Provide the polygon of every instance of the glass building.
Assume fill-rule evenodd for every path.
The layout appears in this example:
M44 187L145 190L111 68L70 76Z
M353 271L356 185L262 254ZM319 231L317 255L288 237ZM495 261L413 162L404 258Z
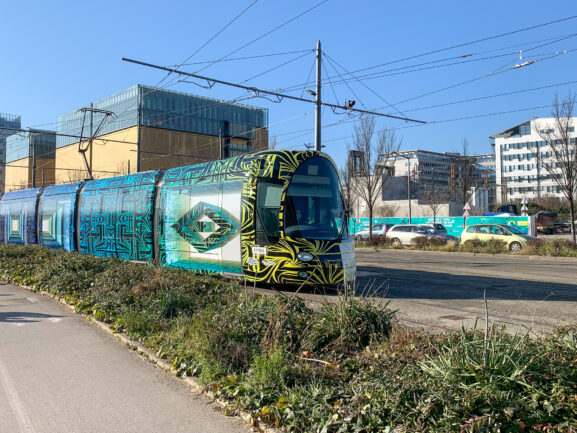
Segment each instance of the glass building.
M255 139L257 128L268 128L268 110L250 106L173 91L164 90L142 85L136 85L123 91L89 104L91 108L113 112L108 116L102 113L85 114L78 110L63 115L58 118L58 133L57 144L58 148L77 142L81 132L85 138L103 123L97 135L101 135L135 126L152 127L207 135Z
M21 129L21 117L17 115L8 114L0 113L0 193L5 191L5 174L6 152L6 138L17 133L17 131L10 129L2 129L5 128L10 128Z
M54 183L54 161L55 155L56 135L54 131L40 130L31 130L24 132L20 132L7 137L6 142L6 176L8 181L6 186L6 190L10 190L50 185Z
M268 148L268 110L261 108L141 85L136 85L120 92L93 102L59 117L56 144L56 183L73 182L91 177L100 178L149 170L166 169L230 157Z

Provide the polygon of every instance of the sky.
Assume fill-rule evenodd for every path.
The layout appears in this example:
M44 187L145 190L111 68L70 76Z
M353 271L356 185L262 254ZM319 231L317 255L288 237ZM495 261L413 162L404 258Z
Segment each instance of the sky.
M377 131L392 130L402 142L401 150L419 149L438 152L460 152L464 138L469 142L469 154L492 153L489 136L532 118L550 116L552 100L577 91L577 2L571 0L544 2L512 0L395 2L371 0L295 0L284 2L270 0L154 1L12 1L4 1L1 9L0 112L21 115L23 128L56 129L56 117L138 83L266 108L269 113L269 136L280 149L304 149L314 143L314 105L306 102L262 98L240 89L217 84L208 89L205 82L122 61L125 57L218 79L310 99L304 89L315 89L315 46L320 39L322 46L322 101L338 105L354 99L355 108L428 122L424 124L376 116ZM325 108L322 115L322 148L342 167L359 118L353 113Z

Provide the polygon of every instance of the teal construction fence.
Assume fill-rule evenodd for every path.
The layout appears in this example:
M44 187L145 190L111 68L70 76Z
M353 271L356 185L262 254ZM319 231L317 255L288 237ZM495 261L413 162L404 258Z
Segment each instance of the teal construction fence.
M410 220L412 224L441 223L446 227L448 233L455 236L459 236L464 229L465 225L481 224L486 223L495 223L514 226L528 234L534 234L534 227L533 218L528 216L473 216L465 218L461 217L438 217L435 219L432 217L415 217ZM369 218L351 218L349 227L351 235L369 227ZM383 223L402 224L409 224L409 218L385 217L380 218L373 218L373 224Z

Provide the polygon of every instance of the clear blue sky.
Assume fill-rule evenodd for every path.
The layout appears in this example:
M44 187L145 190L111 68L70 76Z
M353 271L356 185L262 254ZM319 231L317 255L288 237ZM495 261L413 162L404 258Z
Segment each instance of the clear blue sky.
M165 76L163 72L120 61L122 56L162 65L180 65L248 7L246 11L186 63L218 60L241 48L226 59L261 56L253 59L217 62L199 73L207 76L266 89L288 89L311 81L307 88L314 89L314 49L319 39L325 54L323 100L342 105L346 99L356 100L356 107L428 121L422 126L379 117L377 128L394 128L403 141L402 149L422 149L434 151L458 151L464 138L468 139L471 153L491 153L488 136L536 116L548 116L556 92L562 97L577 90L577 17L546 26L539 25L577 15L576 0L544 2L511 0L412 2L321 0L297 0L285 2L266 0L161 1L21 1L2 4L0 88L0 112L21 115L23 127L54 128L57 116L135 84L157 85ZM299 149L314 141L314 105L286 100L277 104L264 99L243 99L244 91L219 85L206 89L167 77L161 87L227 100L242 98L244 103L269 108L270 137L277 137L278 148ZM353 120L345 114L336 115L329 108L322 113L324 126L323 135L325 150L341 166L347 142L351 142ZM454 46L511 32L516 33L446 50ZM198 72L207 64L181 66L183 71ZM266 35L272 30L318 4L316 8ZM536 63L517 69L511 67L529 60ZM300 89L289 94L308 97ZM484 99L441 106L474 98Z

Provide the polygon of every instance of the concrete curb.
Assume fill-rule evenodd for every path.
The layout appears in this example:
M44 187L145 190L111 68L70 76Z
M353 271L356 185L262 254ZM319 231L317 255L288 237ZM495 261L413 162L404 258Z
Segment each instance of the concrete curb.
M567 257L545 256L514 254L506 254L508 253L498 254L479 253L461 252L433 251L413 249L400 249L400 251L412 253L427 253L441 255L453 255L457 254L470 256L489 257L504 257L508 259L519 260L523 259L547 261L547 260L568 262L577 263L577 257ZM369 250L380 252L398 251L397 249L389 248L361 247L355 247L355 249L368 251Z
M155 354L141 343L133 340L123 333L116 332L107 324L98 320L90 315L77 312L74 306L69 304L62 298L52 293L42 290L37 290L32 287L24 286L17 286L42 295L50 297L69 309L75 314L84 318L124 344L130 349L136 352L143 358L149 362L184 381L192 389L195 394L205 397L212 402L217 404L220 408L225 410L230 408L231 404L223 400L216 397L213 392L209 390L195 379L191 377L182 378L181 376L176 375L172 365ZM253 428L263 433L281 433L281 431L272 427L265 425L258 419L253 418L250 413L239 409L234 409L235 416L239 417Z

